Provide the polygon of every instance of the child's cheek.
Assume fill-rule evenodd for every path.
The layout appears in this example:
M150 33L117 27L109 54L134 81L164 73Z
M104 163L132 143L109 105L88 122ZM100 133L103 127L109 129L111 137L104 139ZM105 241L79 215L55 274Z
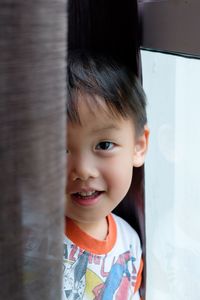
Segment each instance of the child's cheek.
M132 179L132 172L133 168L131 164L130 163L126 164L124 163L122 164L118 161L111 165L107 164L106 168L104 171L102 170L104 180L106 183L107 188L111 194L115 197L119 198L123 198L126 194L127 193L131 183Z

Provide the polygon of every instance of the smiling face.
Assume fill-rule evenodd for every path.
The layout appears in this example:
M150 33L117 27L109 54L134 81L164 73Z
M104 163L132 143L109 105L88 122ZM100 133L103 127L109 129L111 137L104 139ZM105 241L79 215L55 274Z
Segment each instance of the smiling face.
M103 221L108 214L116 207L126 194L130 186L132 178L133 166L140 166L144 163L144 158L147 146L147 140L145 131L140 135L136 137L133 120L130 117L125 119L119 116L114 116L102 99L98 99L98 104L92 104L92 99L85 101L81 95L78 104L78 112L81 124L68 121L67 132L68 130L67 141L67 183L66 192L67 196L66 207L66 215L78 223L81 228L85 224L94 224Z

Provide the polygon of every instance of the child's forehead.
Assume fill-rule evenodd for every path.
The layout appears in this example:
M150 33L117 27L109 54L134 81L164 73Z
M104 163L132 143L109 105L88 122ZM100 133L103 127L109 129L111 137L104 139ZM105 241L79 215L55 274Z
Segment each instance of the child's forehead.
M91 120L97 119L101 119L104 122L116 121L122 119L122 116L117 111L113 109L111 105L110 106L106 103L105 99L97 95L79 95L77 99L77 103L76 107L78 116L81 124L87 123Z

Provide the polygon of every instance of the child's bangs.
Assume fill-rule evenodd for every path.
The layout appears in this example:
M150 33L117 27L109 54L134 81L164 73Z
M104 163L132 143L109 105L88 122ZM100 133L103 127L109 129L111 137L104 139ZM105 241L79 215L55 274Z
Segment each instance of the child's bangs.
M67 113L68 119L70 122L77 123L81 125L81 122L79 114L78 105L80 101L84 101L87 105L92 114L96 115L98 111L98 118L99 116L99 112L103 114L109 115L107 116L115 119L122 118L126 119L128 116L128 110L127 105L122 106L122 104L121 100L116 99L113 101L112 99L108 99L105 95L100 95L92 94L87 92L83 92L79 91L73 91L71 95L70 94L68 98L67 109ZM105 106L104 104L106 104L106 108Z

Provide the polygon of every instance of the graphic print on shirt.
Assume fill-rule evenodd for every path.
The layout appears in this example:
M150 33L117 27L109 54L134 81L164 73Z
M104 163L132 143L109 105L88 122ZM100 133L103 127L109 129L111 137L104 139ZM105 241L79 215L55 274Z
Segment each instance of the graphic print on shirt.
M66 299L73 300L79 300L83 299L86 283L86 279L85 277L87 269L88 259L89 253L85 252L79 258L76 262L71 265L64 265L64 290L66 298ZM65 256L67 252L65 246Z
M84 251L81 252L79 248L74 245L68 252L65 244L64 263L64 291L66 298L64 299L77 300L83 299L94 300L110 300L114 299L119 300L126 300L130 299L130 295L133 294L134 285L136 280L136 269L134 265L135 258L131 256L131 251L129 250L112 259L114 261L110 261L109 257L105 255L105 256L94 255Z

